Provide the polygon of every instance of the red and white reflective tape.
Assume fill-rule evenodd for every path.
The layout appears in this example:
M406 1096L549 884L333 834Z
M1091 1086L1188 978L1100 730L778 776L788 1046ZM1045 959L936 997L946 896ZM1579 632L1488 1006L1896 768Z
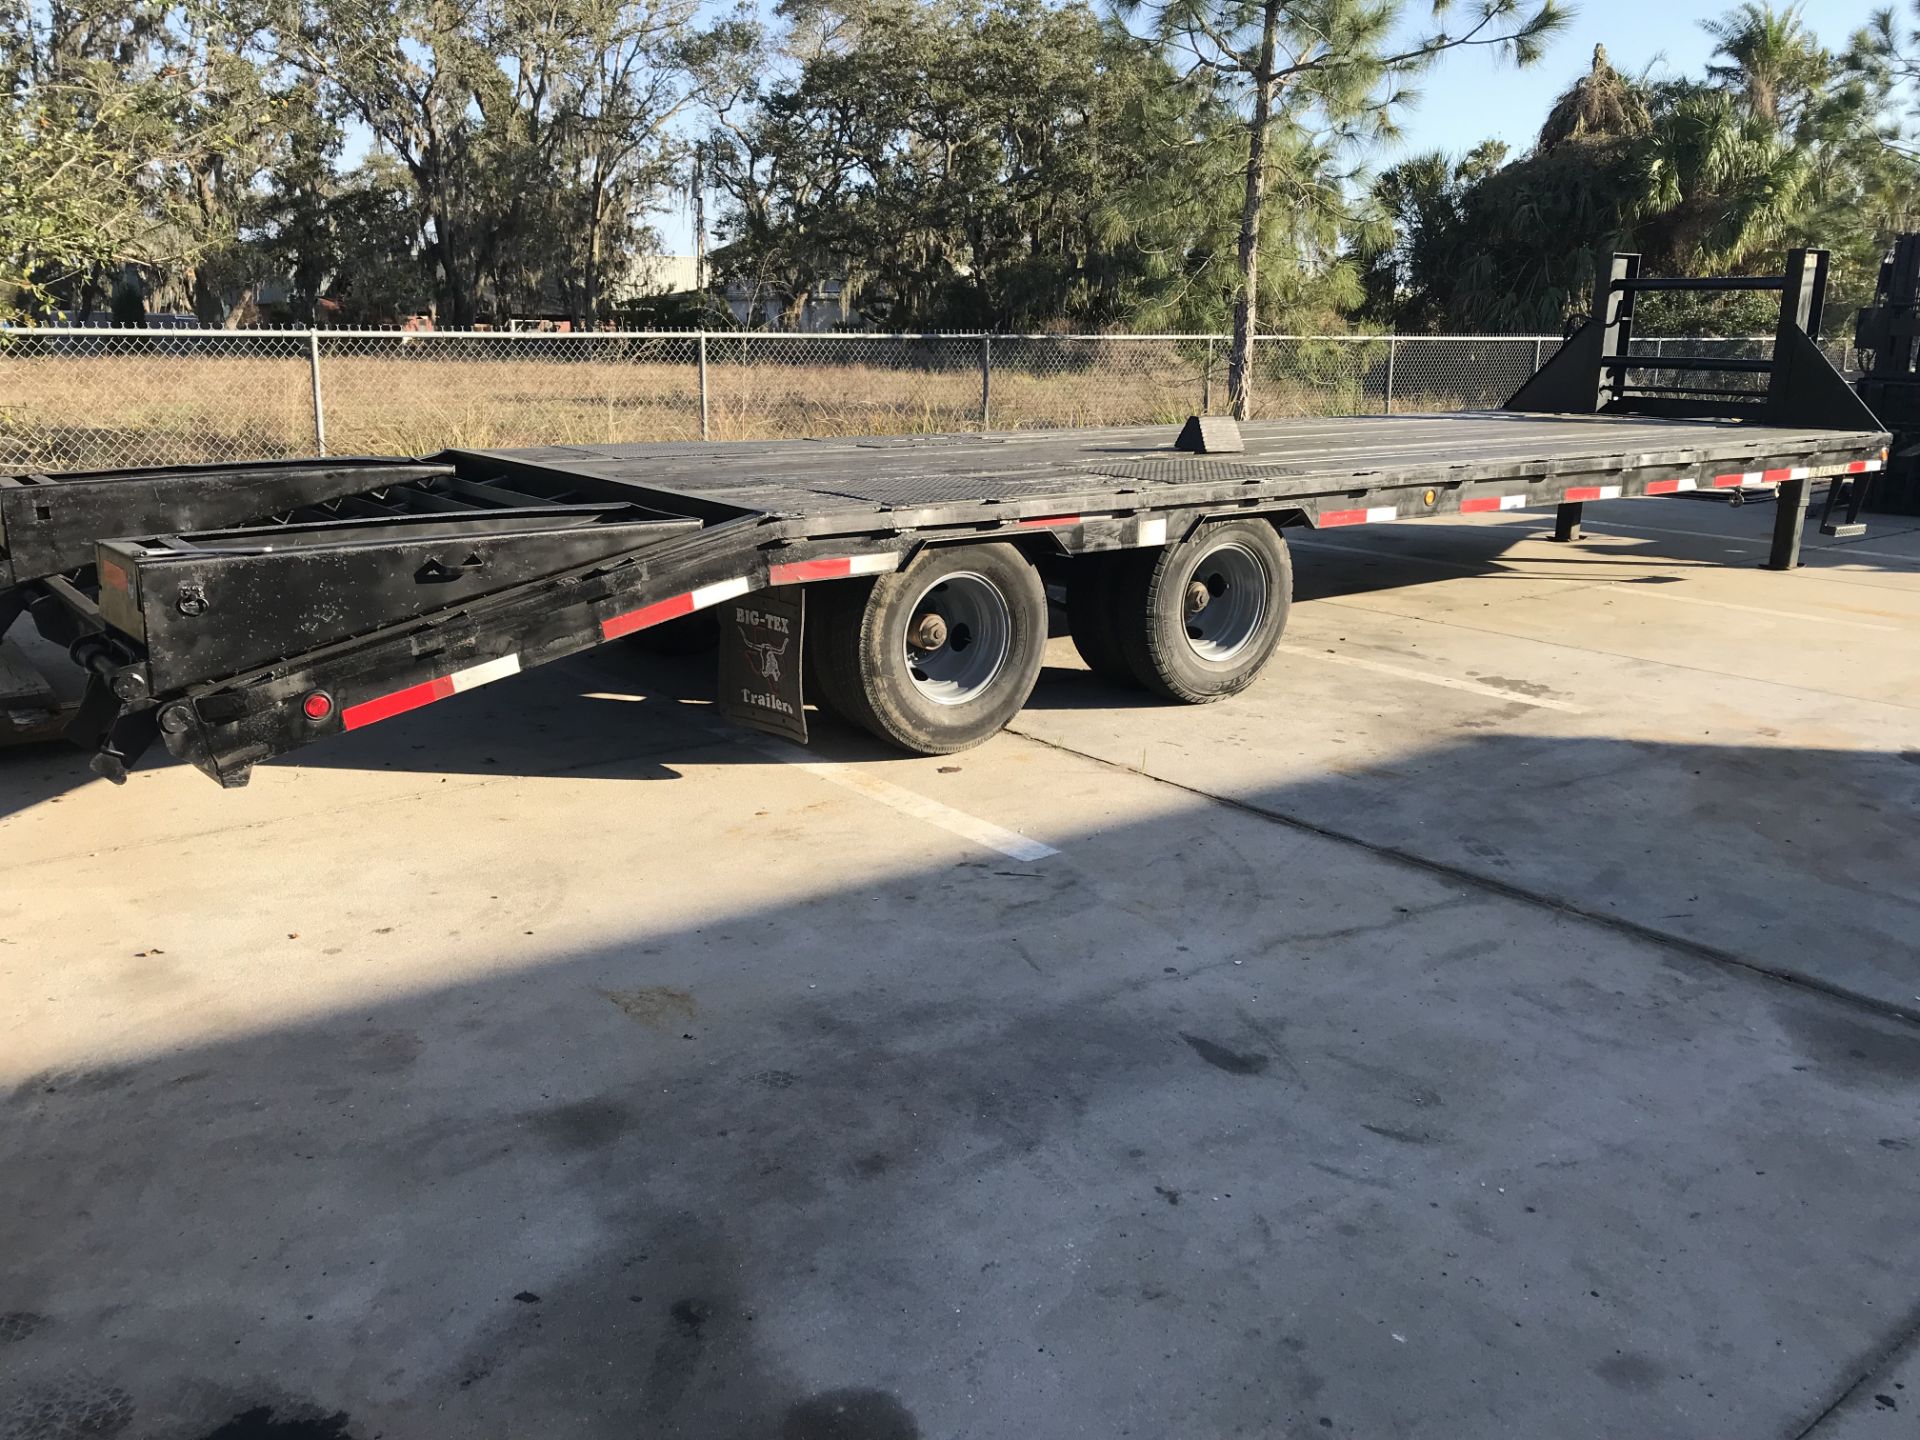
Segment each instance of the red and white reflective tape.
M1321 528L1368 523L1390 522L1398 518L1397 508L1393 506L1378 506L1361 509L1322 511L1317 518L1317 526Z
M1136 547L1151 547L1164 545L1167 541L1168 523L1166 517L1142 517L1135 520L1132 545Z
M1522 493L1494 496L1475 496L1462 499L1460 506L1461 513L1474 513L1525 509L1529 498Z
M1062 528L1080 524L1082 519L1080 515L1058 515L1020 519L1015 522L1018 526L1025 528Z
M1569 487L1564 493L1563 502L1570 503L1605 500L1619 498L1623 492L1623 485L1583 486Z
M776 585L891 573L898 569L899 560L896 555L885 553L770 564L768 569L769 583Z
M1698 487L1698 481L1691 476L1648 481L1644 491L1648 495L1659 495L1695 491Z
M706 586L605 619L599 624L603 638L611 640L651 627L749 592L753 587L747 579L733 579Z
M1884 462L1878 459L1849 462L1845 468L1845 473L1851 474L1872 472L1882 470Z
M345 708L341 715L344 727L353 730L519 673L522 667L518 653L499 657Z
M1771 485L1807 479L1813 476L1814 469L1802 466L1714 476L1711 484L1715 488L1749 487ZM1872 466L1877 466L1877 462L1852 462L1847 468L1847 473L1859 473L1855 467L1862 469Z

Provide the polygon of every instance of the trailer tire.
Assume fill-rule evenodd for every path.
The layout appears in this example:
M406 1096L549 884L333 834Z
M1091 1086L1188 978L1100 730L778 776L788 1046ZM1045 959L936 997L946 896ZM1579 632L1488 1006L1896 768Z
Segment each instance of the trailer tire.
M811 586L805 613L801 660L803 697L821 716L847 722L848 717L835 701L823 670L823 648L819 638L833 625L841 623L831 597L839 591L865 592L869 587L858 583L846 585L826 584Z
M1275 527L1262 520L1235 520L1207 525L1182 542L1127 556L1112 577L1114 608L1123 652L1135 677L1144 687L1171 700L1192 704L1210 703L1245 689L1263 670L1285 630L1293 590L1289 549Z
M1100 678L1131 686L1139 684L1121 646L1114 608L1112 578L1116 564L1130 557L1113 553L1097 553L1075 557L1071 562L1066 584L1069 631L1074 647L1091 672Z
M951 753L983 742L1005 726L1026 702L1041 669L1048 629L1045 590L1037 571L1018 550L1004 544L930 547L899 572L866 585L835 583L818 586L822 602L809 618L820 689L828 708L902 750L929 755Z

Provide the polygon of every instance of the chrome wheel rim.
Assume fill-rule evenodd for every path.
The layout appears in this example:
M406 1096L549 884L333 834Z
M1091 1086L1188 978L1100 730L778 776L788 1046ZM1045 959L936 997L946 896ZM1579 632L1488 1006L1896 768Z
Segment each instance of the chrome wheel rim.
M935 579L910 606L903 642L907 672L917 692L938 705L960 705L972 700L988 689L1003 668L1010 653L1013 629L1011 609L1000 589L986 577L972 572L959 572Z
M1227 542L1199 557L1182 587L1183 623L1188 645L1197 657L1209 663L1226 663L1245 649L1259 632L1266 613L1269 578L1266 564L1252 549L1238 542Z

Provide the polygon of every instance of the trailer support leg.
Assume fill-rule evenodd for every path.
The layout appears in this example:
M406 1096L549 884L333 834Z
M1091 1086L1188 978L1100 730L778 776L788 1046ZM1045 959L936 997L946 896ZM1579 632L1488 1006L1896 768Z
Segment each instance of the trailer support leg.
M1583 502L1559 503L1556 512L1553 539L1559 542L1575 542L1581 538L1581 522L1583 510Z
M1774 570L1789 570L1800 565L1801 546L1809 504L1811 482L1806 479L1782 482L1778 487L1777 504L1770 554L1765 567Z

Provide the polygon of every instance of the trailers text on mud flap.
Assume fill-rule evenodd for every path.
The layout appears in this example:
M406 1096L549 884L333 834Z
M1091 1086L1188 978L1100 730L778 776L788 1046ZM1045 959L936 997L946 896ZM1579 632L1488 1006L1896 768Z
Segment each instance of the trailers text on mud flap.
M740 723L805 743L807 735L801 672L801 646L803 639L804 591L794 586L784 591L759 593L752 604L730 603L722 608L720 644L720 695L723 712Z

